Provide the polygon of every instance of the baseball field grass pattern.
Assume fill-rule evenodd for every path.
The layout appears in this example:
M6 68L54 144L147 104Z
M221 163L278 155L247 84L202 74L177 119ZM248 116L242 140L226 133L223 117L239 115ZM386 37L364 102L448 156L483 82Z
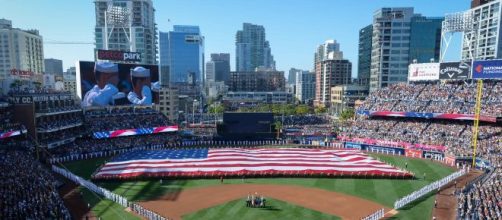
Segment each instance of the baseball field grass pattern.
M380 203L385 206L392 207L394 201L429 183L437 180L453 172L453 169L431 161L425 160L383 155L373 155L381 160L399 167L404 168L407 161L408 165L408 170L416 174L418 179L405 180L383 179L341 179L319 178L270 178L246 179L246 183L267 184L288 184L319 188L343 193L356 196ZM126 181L100 182L99 185L125 197L133 201L144 201L153 199L169 193L173 195L186 188L199 187L220 184L218 179L199 179L197 180L164 180L161 185L160 180L134 181ZM399 210L399 214L393 217L395 219L426 219L431 216L434 197L430 195L419 200ZM104 219L122 219L113 212L118 211L125 212L120 216L128 216L127 219L136 219L131 214L127 213L118 205L106 200L99 201L84 191L84 199L90 202L93 212ZM65 164L73 173L82 177L89 179L91 175L106 159L101 158L91 160L74 162ZM238 184L242 183L242 179L226 179L225 184ZM207 213L214 212L218 213L219 206L205 210L200 210ZM292 210L281 209L283 213L288 213L293 211ZM421 179L424 173L426 173L426 180ZM220 219L225 216L219 216ZM240 219L248 219L244 217Z

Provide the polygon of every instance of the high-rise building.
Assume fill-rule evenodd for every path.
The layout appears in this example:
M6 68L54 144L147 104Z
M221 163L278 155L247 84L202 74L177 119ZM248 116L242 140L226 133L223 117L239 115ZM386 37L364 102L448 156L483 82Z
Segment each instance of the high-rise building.
M100 49L137 52L141 53L141 63L146 64L157 64L157 29L154 15L155 11L152 0L95 0L95 11L96 15L95 36L96 49ZM106 34L110 35L107 38Z
M439 60L441 33L440 29L442 18L430 18L424 17L419 14L414 14L414 9L410 7L404 8L382 8L374 12L372 28L372 50L370 74L370 92L389 85L400 82L406 82L408 77L408 65L414 60L428 62L432 59Z
M13 28L11 20L0 19L0 80L5 78L14 70L14 72L29 72L31 76L32 74L41 75L44 71L44 64L43 41L42 36L40 36L38 30L22 30L17 28Z
M365 85L369 85L370 72L371 64L372 40L373 30L373 25L368 25L359 31L359 39L358 52L359 50L358 59L358 73L357 77L359 81Z
M74 75L69 74L65 74L63 75L64 91L72 92L71 93L75 95L76 95L77 91L76 88L76 76Z
M314 73L307 71L298 71L300 72L296 72L295 81L295 97L300 101L304 103L308 103L314 99L315 95L315 73Z
M174 25L173 31L165 32L160 32L160 56L161 78L168 78L165 74L169 75L169 84L182 83L188 83L189 73L195 73L195 82L198 84L203 84L204 80L203 73L204 75L204 38L201 34L198 26L178 25ZM167 71L161 69L168 67ZM166 80L161 79L162 82Z
M473 26L478 29L473 34L471 37L471 33L463 33L468 36L463 38L462 47L462 53L461 55L463 60L470 60L474 57L475 60L498 59L502 58L502 39L500 36L502 21L501 15L502 13L501 8L502 0L495 0L493 1L482 1L474 7L468 10L472 15Z
M54 74L59 75L63 74L63 65L62 60L55 59L51 58L47 59L44 59L45 71L43 71L47 74Z
M294 68L292 68L289 70L287 82L288 85L292 85L296 84L296 77L298 72L302 72L302 70Z
M411 25L410 23L411 30L410 34L409 55L409 63L413 63L415 60L419 63L424 63L432 61L439 62L440 55L442 22L444 21L444 18L430 18L422 16L415 16L411 18Z
M471 8L474 8L488 3L490 2L497 1L499 0L471 0Z
M331 87L338 85L342 85L349 84L351 81L352 65L350 61L343 59L343 54L338 43L334 40L329 40L317 47L315 55L315 96L314 105L327 107L330 103L330 97Z
M178 93L177 89L173 88L170 88L164 87L160 89L159 94L159 101L158 105L155 105L156 109L167 117L172 121L176 121L178 118L179 102L178 97Z
M343 53L344 52L340 51L340 47L339 43L336 42L336 40L328 40L323 44L319 45L316 51L314 61L315 64L328 59L342 59L343 57Z
M230 54L228 53L215 53L211 54L211 61L207 62L206 65L206 83L213 82L223 82L227 84L230 77Z
M262 67L275 70L275 62L271 50L270 45L265 36L265 28L260 25L256 25L248 23L243 23L243 30L237 31L236 36L236 71L254 71L257 67Z
M373 28L372 51L370 77L370 92L379 88L388 86L389 84L407 81L409 60L409 50L411 18L413 17L413 8L383 8L375 11L373 18Z
M331 104L330 109L332 113L336 115L340 115L345 109L356 109L355 103L359 100L364 100L368 95L368 89L366 86L358 85L350 84L352 85L343 85L335 86L331 88Z
M255 91L259 92L280 91L285 91L285 81L284 72L282 71L258 70L259 71L243 72L231 72L230 75L229 91Z
M69 67L64 74L67 75L71 75L76 76L76 68L74 67Z

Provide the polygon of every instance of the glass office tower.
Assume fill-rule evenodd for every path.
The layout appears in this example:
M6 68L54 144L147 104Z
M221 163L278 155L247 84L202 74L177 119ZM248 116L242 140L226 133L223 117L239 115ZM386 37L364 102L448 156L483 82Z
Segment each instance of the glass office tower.
M161 75L165 74L169 76L169 83L187 83L190 73L194 73L196 84L204 84L204 79L203 75L204 71L204 38L201 34L198 26L174 25L173 31L165 32L160 32L160 57ZM167 80L161 80L165 83Z

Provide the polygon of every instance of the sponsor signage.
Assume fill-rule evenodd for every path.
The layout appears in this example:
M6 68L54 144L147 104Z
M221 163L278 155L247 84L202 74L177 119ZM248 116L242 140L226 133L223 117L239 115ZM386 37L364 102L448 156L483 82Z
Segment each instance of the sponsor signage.
M422 150L410 149L406 149L405 152L406 157L421 158L422 158Z
M482 61L474 61L472 69L472 77L473 79L492 78L502 78L502 60L486 60Z
M423 151L423 158L427 158L438 159L444 157L444 154L439 152L429 151Z
M28 78L32 77L35 73L31 71L25 70L14 69L16 68L10 70L10 74L13 76L17 76L21 78Z
M74 96L70 95L43 95L39 96L17 96L9 97L9 101L12 103L17 104L30 104L34 102L40 102L55 101L59 101L72 100Z
M97 56L99 60L105 60L122 61L137 62L141 61L141 54L138 52L126 52L122 51L106 50L98 50L97 52Z
M418 64L411 64L410 63L408 72L409 72L408 76L408 80L411 81L433 80L438 80L439 78L440 63L420 63Z
M352 149L357 149L361 150L362 148L361 144L353 143L349 142L345 142L345 148Z
M364 149L366 148L367 151L380 153L384 153L395 154L404 155L405 153L405 149L401 148L387 147L384 146L370 145L363 144L362 147Z
M470 63L464 62L448 62L444 63L440 63L439 72L439 79L465 79L469 78L469 72L471 68Z

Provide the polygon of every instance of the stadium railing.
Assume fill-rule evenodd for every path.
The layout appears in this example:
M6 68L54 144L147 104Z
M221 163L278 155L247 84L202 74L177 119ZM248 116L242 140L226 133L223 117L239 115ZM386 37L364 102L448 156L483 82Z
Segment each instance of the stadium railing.
M382 209L378 210L372 214L368 216L361 219L362 220L378 220L383 218L385 214L383 207Z
M414 201L439 188L447 184L457 178L467 173L466 169L462 169L445 177L430 184L425 186L419 190L415 191L408 195L398 200L394 203L394 208L397 209L401 208Z
M52 165L52 170L57 173L80 185L93 192L97 194L105 197L105 198L117 203L126 208L130 208L134 212L150 220L168 220L167 218L163 217L158 214L139 205L133 202L129 202L126 198L116 194L106 189L100 187L91 182L84 179L62 168Z
M166 145L164 144L124 148L112 150L99 151L95 152L76 154L70 154L62 156L50 158L48 161L51 164L66 162L81 160L91 159L95 158L108 157L127 152L139 150L157 150L175 147L186 147L201 146L199 147L208 146L231 146L235 147L240 146L256 146L265 144L274 145L283 145L287 143L284 141L186 141L180 144L170 144Z
M153 145L137 147L127 148L123 148L114 150L110 150L94 152L82 154L73 154L57 157L50 158L48 162L51 164L66 162L91 159L95 158L108 157L127 152L139 150L158 150L163 149L167 146L166 145L161 144L157 145Z

